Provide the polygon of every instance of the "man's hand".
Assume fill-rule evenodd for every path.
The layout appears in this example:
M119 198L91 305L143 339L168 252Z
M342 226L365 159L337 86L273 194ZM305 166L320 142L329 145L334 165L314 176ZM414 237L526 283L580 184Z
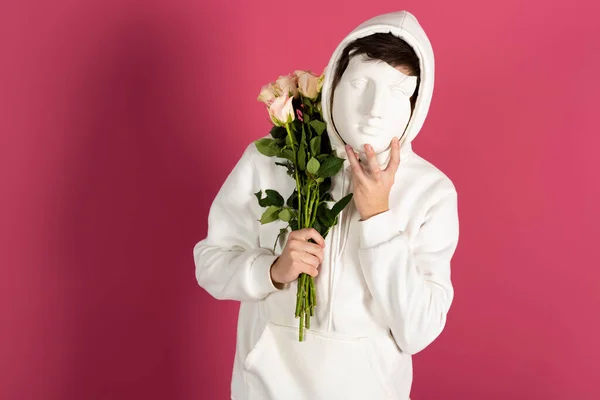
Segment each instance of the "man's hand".
M368 168L365 168L359 163L358 158L351 146L346 145L346 152L352 168L352 180L354 188L353 200L362 220L365 220L375 215L389 210L389 197L392 186L395 180L395 175L400 162L399 146L399 141L395 136L391 143L391 155L389 163L385 169L381 170L373 149L371 145L367 144L364 146L367 159L367 164Z
M303 229L292 231L289 236L281 255L275 261L271 268L271 279L276 287L281 288L286 284L296 280L301 273L305 273L313 277L317 277L319 265L323 262L324 254L325 240L315 228L304 228ZM312 239L317 243L312 243L307 240Z

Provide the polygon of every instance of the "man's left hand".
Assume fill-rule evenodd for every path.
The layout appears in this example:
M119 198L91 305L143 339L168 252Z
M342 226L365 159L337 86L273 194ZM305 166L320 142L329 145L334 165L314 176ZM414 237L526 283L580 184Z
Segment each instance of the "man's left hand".
M356 207L363 221L373 216L389 210L389 197L392 186L395 180L395 175L400 162L399 147L399 141L395 136L391 142L391 155L389 163L385 169L381 169L372 146L368 144L364 145L365 152L367 159L367 168L363 167L354 151L350 145L345 146L346 152L352 168L352 179L354 190L353 199Z

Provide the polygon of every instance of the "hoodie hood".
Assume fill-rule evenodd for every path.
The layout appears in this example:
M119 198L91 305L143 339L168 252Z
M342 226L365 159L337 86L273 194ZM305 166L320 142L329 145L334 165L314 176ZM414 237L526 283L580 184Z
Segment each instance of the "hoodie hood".
M323 116L327 125L327 130L331 144L338 157L345 159L344 168L350 167L344 147L345 143L333 125L330 107L330 99L332 95L332 86L335 70L339 59L345 47L354 40L377 33L391 33L407 42L415 51L419 59L421 73L417 99L414 110L403 135L400 139L401 149L400 159L402 163L411 152L411 143L421 130L429 110L433 92L434 82L434 55L430 41L414 15L406 11L398 11L377 16L365 21L349 33L339 44L333 53L326 68L322 91L322 104ZM389 162L390 148L376 156L382 168Z

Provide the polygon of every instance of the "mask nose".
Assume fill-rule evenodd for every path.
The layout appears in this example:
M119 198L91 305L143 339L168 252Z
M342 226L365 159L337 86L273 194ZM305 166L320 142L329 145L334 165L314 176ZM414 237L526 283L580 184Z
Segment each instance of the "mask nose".
M379 119L383 117L383 108L385 101L382 90L377 88L378 87L373 86L371 90L369 95L365 97L365 103L366 114L368 118Z

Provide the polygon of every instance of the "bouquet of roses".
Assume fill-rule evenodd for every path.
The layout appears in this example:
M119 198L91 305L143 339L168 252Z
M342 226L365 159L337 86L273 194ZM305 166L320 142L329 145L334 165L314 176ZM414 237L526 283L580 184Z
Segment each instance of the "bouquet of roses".
M289 224L281 230L274 243L289 229L293 231L305 228L315 228L324 239L332 227L338 223L338 216L352 198L352 193L337 201L330 210L327 204L333 200L330 193L331 178L341 170L344 160L336 156L332 150L322 113L321 102L321 91L324 75L318 76L309 71L297 70L292 74L281 76L277 80L262 87L258 100L266 105L273 126L270 132L270 138L262 138L254 142L260 154L281 159L274 164L287 169L287 174L295 180L296 188L286 201L275 189L266 189L264 198L261 190L255 194L261 207L266 208L260 219L261 225L281 220ZM295 317L300 319L299 340L302 341L304 328L310 329L310 317L315 315L316 297L313 277L304 273L299 276L296 300Z

